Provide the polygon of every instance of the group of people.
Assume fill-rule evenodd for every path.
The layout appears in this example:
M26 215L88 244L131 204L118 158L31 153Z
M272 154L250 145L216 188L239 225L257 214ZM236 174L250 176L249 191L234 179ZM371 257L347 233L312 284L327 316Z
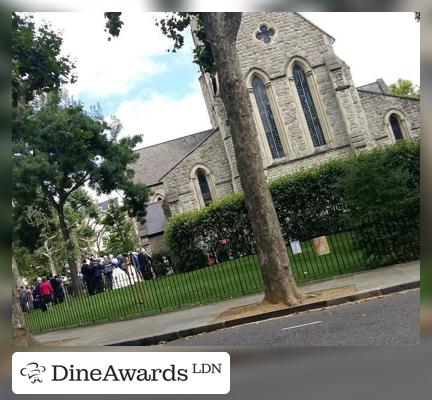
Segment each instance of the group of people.
M21 307L23 312L27 313L34 309L40 309L46 312L51 305L56 304L63 303L65 299L65 295L62 278L59 276L53 276L51 277L38 277L34 285L25 287L21 286L19 290Z
M124 287L134 283L152 279L156 277L153 267L152 258L145 248L115 256L111 255L102 257L96 257L92 256L87 259L83 260L80 273L78 274L83 286L87 291L90 296L108 290ZM22 286L19 289L20 304L23 312L27 313L34 309L40 309L43 311L47 311L51 305L63 303L65 299L65 291L62 277L58 276L52 276L48 277L38 277L34 285Z
M81 270L79 275L90 296L108 290L120 288L144 280L149 280L156 277L153 267L152 258L145 248L144 248L124 254L119 254L116 258L112 255L101 257L90 256L89 259L84 259L81 266Z

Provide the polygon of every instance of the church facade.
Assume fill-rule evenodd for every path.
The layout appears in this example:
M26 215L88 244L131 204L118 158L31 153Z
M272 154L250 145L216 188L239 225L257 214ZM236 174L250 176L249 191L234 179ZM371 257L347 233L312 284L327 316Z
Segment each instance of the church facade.
M237 39L237 50L243 75L253 106L253 117L256 124L265 174L269 179L357 151L418 137L420 133L420 101L392 95L383 79L357 88L352 79L349 66L335 54L333 48L334 38L298 13L244 13ZM167 218L171 215L204 207L212 201L241 190L241 186L225 109L219 95L217 78L202 73L200 83L212 126L209 130L138 150L139 158L134 167L136 180L150 187L151 195L146 224L138 227L142 243L152 251L158 251L163 245L163 232Z

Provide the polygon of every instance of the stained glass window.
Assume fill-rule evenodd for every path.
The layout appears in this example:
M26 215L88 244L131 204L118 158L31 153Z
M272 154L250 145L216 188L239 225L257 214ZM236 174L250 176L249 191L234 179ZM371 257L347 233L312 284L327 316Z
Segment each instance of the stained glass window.
M270 149L271 154L274 159L284 157L284 153L280 138L273 115L270 104L269 99L267 95L266 89L261 79L257 77L255 77L252 82L252 85L255 98L266 136Z
M393 134L396 141L401 140L403 140L403 134L400 125L398 116L395 114L391 114L389 120L390 124L392 128Z
M207 178L206 172L202 169L198 169L196 173L196 174L201 192L202 197L204 202L205 207L206 206L213 200Z
M299 64L295 64L293 71L293 76L303 110L314 147L319 147L325 145L326 143L313 99L305 72Z

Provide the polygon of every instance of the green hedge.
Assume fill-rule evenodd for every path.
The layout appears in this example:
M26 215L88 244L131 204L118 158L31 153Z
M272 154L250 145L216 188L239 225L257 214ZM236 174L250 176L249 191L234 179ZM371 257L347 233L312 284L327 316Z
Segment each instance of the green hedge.
M370 265L381 265L410 260L418 258L420 250L420 237L419 233L420 221L420 148L418 141L409 141L368 152L363 152L356 155L352 162L344 162L344 172L338 183L340 192L349 211L345 216L351 225L357 225L357 238L356 245L364 254Z
M306 240L316 236L330 234L343 230L356 230L358 238L357 244L371 264L375 265L418 257L418 237L420 145L416 140L356 153L347 157L332 160L315 167L277 178L270 182L270 190L286 241L293 240ZM237 193L211 203L208 207L195 211L173 216L169 221L165 233L165 239L177 271L188 271L207 266L209 252L219 262L253 253L255 246L250 224L248 218L243 194Z
M165 231L165 240L172 256L173 263L178 271L188 271L203 267L208 265L207 253L217 254L217 262L226 261L230 256L234 257L254 253L254 242L251 227L247 215L243 194L237 193L211 203L208 207L192 212L188 212L171 217ZM225 239L229 239L229 245L223 244Z

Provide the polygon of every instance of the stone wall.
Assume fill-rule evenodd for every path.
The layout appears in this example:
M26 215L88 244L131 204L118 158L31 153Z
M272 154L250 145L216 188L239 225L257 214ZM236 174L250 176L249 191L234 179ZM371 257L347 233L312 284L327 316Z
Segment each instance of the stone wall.
M413 99L365 91L360 89L358 92L367 117L368 124L372 134L378 144L391 143L385 123L385 117L390 110L396 110L405 115L412 137L416 137L420 135L420 101Z
M240 66L254 105L250 78L255 73L265 78L274 116L284 145L285 157L273 161L269 155L267 140L263 132L259 132L265 175L270 179L321 163L333 158L344 156L359 149L391 142L384 119L389 110L398 110L405 116L412 137L420 135L420 101L379 93L382 89L379 81L356 90L349 66L337 57L333 49L333 38L295 12L257 13L243 13L242 21L237 38L237 44ZM156 193L163 194L172 214L176 214L200 208L199 196L191 174L194 167L201 165L209 170L215 199L242 190L225 109L218 92L218 84L207 75L201 75L200 82L212 126L219 129L162 178L162 183L151 187L150 202ZM295 61L301 63L305 70L326 140L326 145L316 148L312 146L309 132L292 75L292 66ZM153 253L163 247L163 235L142 239ZM256 34L263 24L275 31L269 44L257 39ZM253 115L259 126L259 114L255 108ZM370 88L376 88L376 93Z
M148 252L152 255L156 252L160 251L165 248L165 245L163 233L161 233L161 234L148 237L145 237L141 238L141 244L146 248Z
M279 134L284 136L286 155L283 159L272 160L262 148L263 163L268 176L287 173L301 165L321 162L326 157L322 155L322 151L330 151L331 155L339 153L333 150L341 147L344 154L348 151L345 147L352 142L347 129L345 111L340 106L328 66L325 62L325 56L330 54L332 59L337 58L334 54L332 46L333 38L295 13L244 13L237 40L240 65L244 75L246 84L250 86L248 79L251 71L255 70L269 78L271 95L273 99L273 112L280 122ZM289 62L295 59L303 60L310 70L312 88L316 97L317 108L321 110L320 115L321 124L325 132L327 144L318 149L312 147L310 141L310 134L305 122L302 109L299 103L298 95L288 69ZM218 94L211 93L209 84L203 85L206 80L202 78L202 86L207 103L216 119L225 142L225 148L231 164L231 175L234 179L234 191L241 190L231 137L227 123L226 112ZM263 23L276 31L269 44L257 40L255 36ZM267 147L266 139L261 132L261 143ZM350 80L349 69L344 79ZM353 121L355 116L348 116ZM295 162L300 159L308 161Z
M165 189L163 183L159 183L161 184L153 185L148 187L149 191L149 203L154 203L152 202L160 201L156 199L157 195L161 195L163 199L165 196Z
M274 116L284 145L285 157L274 160L269 155L267 140L263 132L259 132L265 174L269 179L320 163L332 158L342 156L359 149L386 142L384 119L386 112L392 108L399 109L407 116L413 136L418 135L420 122L419 103L413 100L357 90L353 81L349 66L337 57L333 49L334 38L296 13L264 12L260 13L243 13L242 21L237 38L237 46L241 70L254 102L250 79L255 73L265 78ZM225 109L219 95L217 86L209 76L204 75L199 79L213 126L218 126L219 130L163 178L163 182L171 212L175 214L201 207L190 174L195 165L202 164L210 170L217 198L233 192L242 191ZM326 145L316 148L312 145L309 132L292 75L293 62L300 62L305 70L326 140ZM275 31L269 44L257 39L256 34L263 24ZM255 108L253 115L259 126L259 114Z
M288 161L282 161L273 165L265 170L265 172L267 179L271 179L283 175L292 173L302 169L306 169L314 166L320 163L322 163L331 159L342 157L352 153L352 148L348 145L335 149L324 151L322 152Z
M196 192L192 181L191 174L194 167L201 165L205 167L210 171L211 179L215 192L215 197L220 198L233 192L230 167L220 132L216 131L203 143L181 162L170 172L163 178L163 183L167 193L167 199L170 205L170 209L173 214L196 209L200 207Z
M297 14L289 12L262 12L252 13L243 13L242 21L237 38L237 46L240 65L245 77L251 68L258 68L266 72L272 79L285 74L289 60L295 56L303 57L312 65L320 65L324 63L323 55L332 49L331 44L332 38ZM255 36L262 24L275 30L275 35L271 37L271 43L266 43L262 40L258 40Z
M273 110L280 122L279 129L284 138L286 157L273 161L262 148L262 155L266 175L270 178L291 172L297 169L310 166L336 156L350 152L351 137L348 132L347 121L354 121L356 116L343 114L359 112L360 99L350 100L353 106L348 110L341 106L335 90L337 84L332 78L328 63L338 60L341 78L350 83L351 77L348 66L342 71L343 64L335 55L332 48L333 38L297 14L293 13L244 13L237 40L237 46L240 64L245 80L246 85L250 87L248 80L251 71L255 70L267 77L270 83L270 90L274 106ZM287 67L296 58L309 66L311 84L315 94L317 106L321 111L321 123L326 134L327 144L319 149L311 147L309 132L304 120L303 111L299 103L297 92ZM241 187L230 133L225 110L218 93L210 83L210 77L201 76L201 84L209 111L219 127L231 167L234 191L240 191ZM271 37L270 45L255 37L262 23L275 30L275 35ZM187 203L193 201L189 193L187 198L183 197ZM266 137L260 139L263 146L267 146ZM353 95L348 93L344 97ZM356 104L357 110L353 109Z
M252 70L262 71L269 79L271 84L270 88L275 100L274 113L279 114L282 123L280 135L285 135L290 152L286 158L293 159L311 155L315 150L310 144L310 133L305 123L303 111L298 99L298 94L291 76L292 61L297 60L304 63L311 70L309 81L312 92L316 95L315 102L318 112L322 109L320 121L326 135L327 149L348 145L349 140L343 118L325 59L326 54L334 55L332 45L333 39L325 33L296 13L244 13L237 42L240 65L248 86L251 84L246 80ZM268 44L261 40L257 40L255 36L262 24L274 29L275 33Z

